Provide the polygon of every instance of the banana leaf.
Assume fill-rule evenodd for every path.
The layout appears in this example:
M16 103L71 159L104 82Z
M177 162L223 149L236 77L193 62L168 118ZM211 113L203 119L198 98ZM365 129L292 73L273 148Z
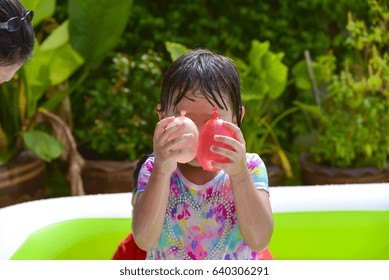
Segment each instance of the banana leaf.
M117 45L126 26L128 21L133 0L122 1L124 0L69 0L68 5L70 40L72 45L77 52L85 59L85 63L88 68L93 69L97 68L106 56L107 52Z

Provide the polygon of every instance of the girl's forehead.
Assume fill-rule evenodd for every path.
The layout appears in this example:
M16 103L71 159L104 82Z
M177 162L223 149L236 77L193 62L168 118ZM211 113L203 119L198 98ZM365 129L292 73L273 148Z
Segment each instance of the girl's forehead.
M198 94L193 95L188 95L190 96L185 95L180 101L175 108L171 108L174 110L173 114L179 115L182 110L184 110L189 118L195 117L201 117L206 119L210 119L213 115L213 107L217 107L216 103L212 104L206 99L204 95ZM234 114L233 113L231 107L229 106L229 102L224 102L230 107L226 108L218 108L219 117L226 117ZM223 104L220 99L219 101L222 105Z
M183 97L177 105L177 107L181 105L190 106L195 106L199 109L203 107L207 108L209 107L213 108L214 107L218 107L216 103L222 104L226 104L227 108L220 108L219 106L219 110L231 110L230 103L230 99L227 94L222 93L222 94L215 93L213 94L213 98L209 98L211 94L207 94L199 90L194 90L196 91L187 91ZM213 99L214 97L217 101L213 100Z
M176 108L177 111L184 109L188 112L191 111L196 111L200 112L207 111L213 108L214 106L203 96L200 97L196 96L184 96L177 105Z

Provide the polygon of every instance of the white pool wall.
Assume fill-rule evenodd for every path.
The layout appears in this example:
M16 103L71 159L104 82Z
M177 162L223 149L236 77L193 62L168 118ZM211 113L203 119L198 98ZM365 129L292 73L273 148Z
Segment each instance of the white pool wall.
M132 217L131 193L121 193L117 194L106 194L66 197L41 200L23 203L11 206L0 208L0 260L8 260L33 232L49 225L63 221L82 218L128 218ZM360 184L316 186L276 187L270 187L270 198L273 212L295 212L318 211L355 210L389 210L389 182L380 184Z

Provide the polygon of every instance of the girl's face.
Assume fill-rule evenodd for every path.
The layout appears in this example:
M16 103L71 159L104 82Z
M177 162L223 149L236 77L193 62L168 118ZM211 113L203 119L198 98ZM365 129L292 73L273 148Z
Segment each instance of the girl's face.
M0 66L0 84L8 81L11 80L15 73L20 69L21 65L17 64L13 64L15 65Z
M214 106L209 103L201 93L195 92L185 96L177 105L176 108L171 107L169 111L166 114L160 113L159 116L161 120L163 117L174 116L178 117L181 116L181 111L185 110L186 114L185 116L191 119L196 125L199 130L206 122L212 118L213 114L213 110ZM236 118L233 114L232 108L228 105L228 110L218 108L218 117L223 120L237 124ZM195 166L200 166L197 157L188 164Z

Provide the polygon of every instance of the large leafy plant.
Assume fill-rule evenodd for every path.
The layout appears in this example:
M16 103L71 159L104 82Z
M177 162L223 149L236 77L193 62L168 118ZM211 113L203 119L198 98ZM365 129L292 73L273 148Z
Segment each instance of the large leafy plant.
M315 83L325 85L325 92L320 95L318 106L303 104L298 105L315 116L316 124L315 142L310 151L315 162L328 164L332 166L341 168L350 167L374 166L381 169L387 166L389 155L389 32L389 12L387 8L375 0L369 0L371 20L369 25L363 21L354 19L350 12L348 16L347 37L343 43L350 49L349 55L340 60L340 70L336 72L336 60L334 55L324 56L314 62L313 72L324 79ZM304 88L304 82L300 82L300 88ZM318 85L316 92L321 89Z
M246 63L239 59L235 59L241 77L242 87L242 101L245 107L246 111L242 128L246 141L246 149L250 152L255 152L266 158L276 164L280 164L288 176L292 176L292 173L289 161L279 139L280 135L276 125L287 116L298 109L294 107L285 109L279 101L287 85L288 69L282 62L284 55L283 53L275 53L270 50L270 43L253 40L251 46Z
M23 67L19 74L12 82L2 85L0 96L0 164L4 164L22 149L30 149L40 158L49 161L61 155L64 145L52 137L50 129L41 125L42 117L47 116L47 112L54 109L76 88L84 81L90 71L96 68L103 60L108 52L117 44L129 18L132 1L69 0L67 5L68 13L68 18L43 40L36 41L32 60ZM34 10L35 16L33 22L35 31L43 21L52 17L55 12L56 0L21 1L26 8Z

